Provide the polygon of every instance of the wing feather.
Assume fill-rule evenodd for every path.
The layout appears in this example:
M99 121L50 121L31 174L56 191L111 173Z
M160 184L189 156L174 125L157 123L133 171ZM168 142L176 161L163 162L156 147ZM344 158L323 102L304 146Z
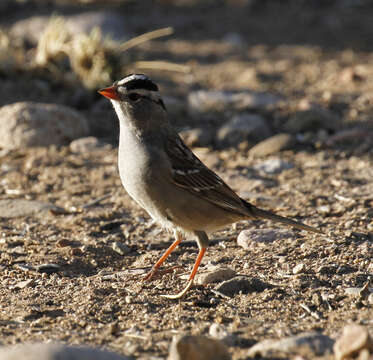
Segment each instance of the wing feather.
M178 186L214 204L227 210L236 212L240 214L247 215L245 208L241 199L220 177L204 165L183 142L181 138L177 135L168 137L165 148L165 150L170 160L172 169L172 181Z

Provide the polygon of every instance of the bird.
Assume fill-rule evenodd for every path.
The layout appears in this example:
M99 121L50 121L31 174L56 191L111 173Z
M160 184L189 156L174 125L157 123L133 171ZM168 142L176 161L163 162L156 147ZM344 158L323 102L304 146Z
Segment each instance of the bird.
M145 74L132 74L97 92L111 101L119 121L119 134L118 167L122 185L133 200L139 204L151 217L164 228L173 231L175 240L144 278L144 280L152 279L166 259L186 235L195 237L199 250L187 284L180 293L161 295L170 299L178 299L184 296L193 285L195 275L208 247L209 234L236 222L244 220L267 219L299 229L321 234L321 230L259 208L241 198L215 172L210 169L188 148L170 122L170 116L160 94L158 85Z

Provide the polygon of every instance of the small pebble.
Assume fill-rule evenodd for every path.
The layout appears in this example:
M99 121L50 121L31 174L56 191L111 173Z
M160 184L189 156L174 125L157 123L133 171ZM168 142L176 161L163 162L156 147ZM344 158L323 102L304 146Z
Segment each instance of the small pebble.
M253 292L262 292L269 286L257 278L250 278L242 276L237 276L233 278L225 281L219 284L215 288L215 290L222 294L226 296L232 297L237 294L241 292L245 294Z
M57 244L58 247L66 247L70 245L71 243L71 241L67 239L62 239L58 241Z
M303 263L299 263L301 264L296 265L293 269L292 271L294 275L299 274L303 272L304 272L305 266Z
M96 137L88 136L90 137L85 137L77 139L72 141L69 146L71 151L74 153L86 153L97 149L101 147L102 145Z
M249 154L255 157L268 156L266 155L276 154L280 151L286 149L291 148L295 141L294 137L291 134L282 133L270 137L258 143L250 149Z
M254 164L254 169L265 174L270 175L281 173L282 171L290 169L294 167L294 165L288 162L282 160L278 158L273 158L262 162L255 165Z
M232 334L230 334L222 324L214 323L210 326L209 330L209 334L212 338L223 341L226 345L230 346L234 345L234 338Z
M78 256L80 257L84 255L84 253L82 249L80 248L72 248L71 251L71 255L74 256Z
M22 289L27 287L32 284L33 284L34 280L35 279L27 279L29 280L25 280L20 282L15 285L14 284L14 289Z
M115 241L112 245L112 249L119 254L123 256L124 256L130 253L131 251L130 247L125 244L121 242Z
M23 271L29 272L27 271L35 270L35 268L33 266L25 264L15 264L15 267Z
M48 264L43 264L36 267L36 270L41 273L50 274L58 272L60 270L60 266L56 264L52 263Z

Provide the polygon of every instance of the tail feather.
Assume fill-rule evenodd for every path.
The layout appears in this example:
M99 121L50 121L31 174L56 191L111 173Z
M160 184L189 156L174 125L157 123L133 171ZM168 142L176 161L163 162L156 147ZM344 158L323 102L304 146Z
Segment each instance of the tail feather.
M309 226L297 221L284 217L275 214L269 211L264 210L260 209L249 203L243 200L245 205L249 212L254 218L263 219L267 219L287 225L291 226L295 228L321 234L323 233L322 231L313 227Z

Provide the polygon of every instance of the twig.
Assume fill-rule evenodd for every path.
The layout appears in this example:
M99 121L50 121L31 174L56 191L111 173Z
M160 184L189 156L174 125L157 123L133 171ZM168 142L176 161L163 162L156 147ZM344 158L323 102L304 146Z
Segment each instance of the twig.
M156 69L186 73L190 73L191 69L190 66L178 64L173 63L165 61L138 61L134 63L135 68L148 69Z
M140 335L128 333L124 333L123 336L126 337L138 339L144 340L144 341L148 340L148 337Z
M172 27L168 27L146 33L131 39L120 45L119 50L121 51L125 51L133 47L150 40L161 37L169 35L173 33L173 29Z
M319 315L317 312L313 311L306 305L301 303L300 306L307 312L312 316L318 320L320 320L320 316Z
M103 196L92 201L82 206L82 209L85 209L91 207L108 198L112 196L112 193L108 193Z

